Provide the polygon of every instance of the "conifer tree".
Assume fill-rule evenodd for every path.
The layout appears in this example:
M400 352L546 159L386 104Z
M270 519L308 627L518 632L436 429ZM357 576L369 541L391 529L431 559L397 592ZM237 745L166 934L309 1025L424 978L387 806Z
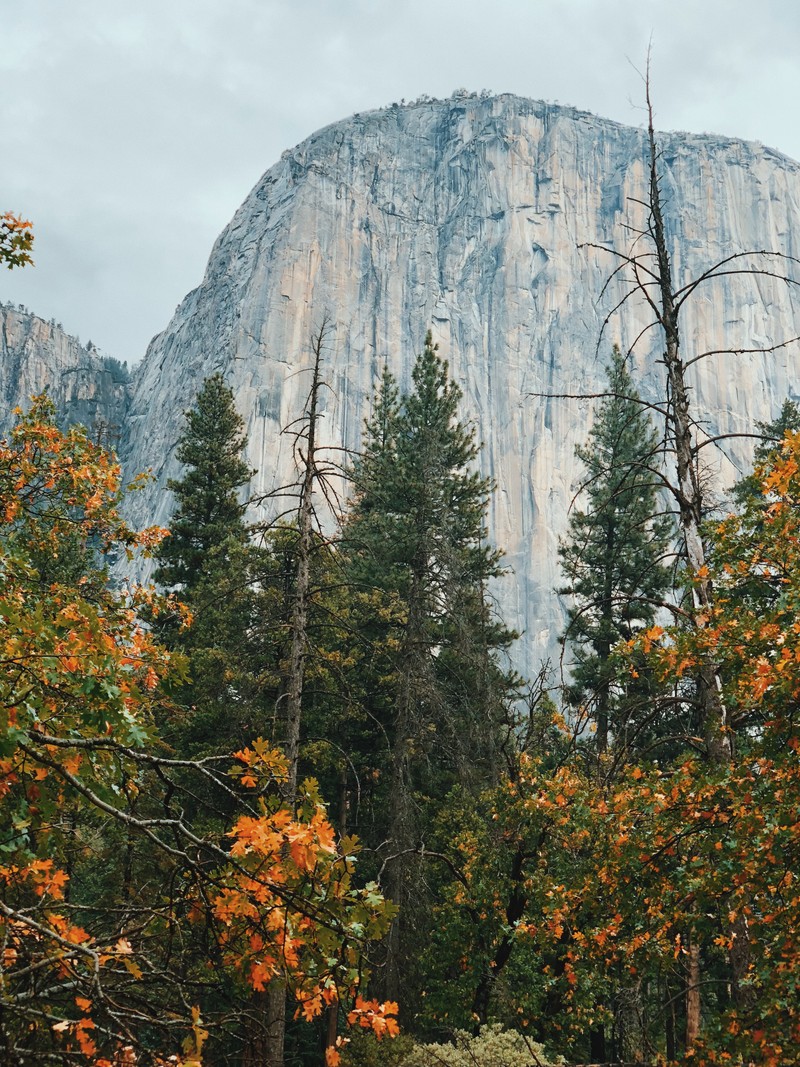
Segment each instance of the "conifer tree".
M243 516L244 508L238 498L238 489L247 483L253 473L241 457L246 442L243 420L235 409L232 390L225 385L222 375L216 374L205 379L193 408L186 413L186 425L178 443L177 458L187 468L182 478L169 480L167 485L176 497L178 505L171 522L170 535L158 549L159 566L155 574L156 581L164 586L191 590L199 583L212 553L224 553L225 542L244 544L247 540L247 529Z
M754 450L752 471L737 482L732 489L732 497L740 513L748 518L754 529L754 540L766 530L771 501L764 491L763 483L765 470L779 462L786 433L800 431L800 407L793 401L786 398L777 417L770 422L758 421L755 428L762 438ZM781 587L754 568L747 583L742 582L740 593L746 593L755 602L760 602L762 611L766 612L773 609L777 601L783 594Z
M371 746L376 769L388 791L382 811L378 811L372 837L385 842L388 893L402 910L393 927L385 983L388 996L398 992L401 971L406 1005L414 984L409 974L410 948L425 927L425 904L420 899L421 873L412 854L424 838L427 823L450 789L459 784L476 790L496 773L496 749L509 698L517 680L499 664L498 653L508 647L515 636L494 618L484 589L488 580L500 573L500 553L486 545L485 518L491 484L472 469L478 454L473 428L458 419L461 391L436 351L430 333L412 371L413 392L399 400L394 378L384 371L362 454L352 473L357 490L345 528L348 578L361 597L362 623L357 623L358 598L354 598L354 623L372 650L363 687L369 718L380 726L386 746L383 761Z
M642 678L636 686L628 671L622 671L611 655L615 646L653 622L658 606L671 584L671 571L663 564L671 541L671 522L659 513L657 457L658 440L647 411L638 395L619 348L615 348L607 370L607 395L600 405L587 444L575 450L584 467L585 508L572 511L568 531L558 550L566 584L559 592L571 598L567 627L562 638L572 652L570 699L571 704L588 706L596 723L596 748L605 752L611 735L621 742L620 733L635 734L636 710L647 690Z
M398 673L396 698L417 721L399 730L434 730L437 742L448 739L447 754L454 775L474 768L478 744L468 718L488 714L487 707L476 709L477 673L502 673L496 663L496 651L507 648L515 636L493 617L484 587L489 579L501 573L501 553L486 544L485 518L491 484L472 468L478 454L473 428L458 419L461 392L429 336L412 372L413 391L401 399L392 376L385 370L367 432L364 450L352 473L357 491L345 528L349 576L358 589L381 590L400 611L403 632L395 634L406 669ZM481 747L488 742L485 718L479 724ZM477 648L487 650L488 661L475 654ZM409 689L417 685L422 690L413 697Z
M186 420L175 455L185 468L181 479L170 479L167 484L177 501L168 536L157 549L155 579L162 587L179 589L180 599L190 607L194 622L188 630L178 630L173 619L161 616L152 622L162 642L187 654L190 681L179 694L185 713L163 726L165 736L184 758L218 752L222 735L245 742L254 736L265 735L263 706L255 679L259 669L253 645L259 611L259 600L252 575L261 565L261 550L249 544L249 532L237 491L254 473L240 457L246 442L243 420L236 410L232 392L219 373L205 379Z
M793 400L785 399L777 418L770 422L760 421L756 423L756 429L762 436L762 441L755 447L753 459L754 469L763 466L776 458L782 441L788 431L797 432L800 428L800 408ZM756 473L751 473L738 481L733 488L733 496L736 503L742 508L754 499L758 500L763 498L761 482Z

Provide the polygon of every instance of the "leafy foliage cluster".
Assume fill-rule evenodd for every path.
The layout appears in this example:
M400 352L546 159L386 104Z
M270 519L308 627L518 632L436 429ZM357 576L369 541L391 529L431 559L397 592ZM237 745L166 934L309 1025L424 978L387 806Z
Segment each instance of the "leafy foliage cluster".
M451 1044L420 1044L401 1060L402 1067L481 1067L527 1067L538 1062L544 1067L549 1063L541 1046L528 1039L520 1032L506 1030L500 1025L495 1024L481 1028L477 1035L458 1030L454 1032Z
M24 219L10 212L2 212L0 216L0 265L4 264L9 269L26 266L33 263L32 254L34 237L31 223Z
M111 551L151 550L164 535L159 529L133 534L119 516L119 467L80 427L63 435L48 401L39 398L0 448L0 546L2 645L0 779L0 932L3 968L1 1045L8 1061L82 1058L99 1066L180 1052L186 1064L199 1062L202 1046L234 1047L241 1014L241 987L258 987L277 974L289 983L299 1014L311 1019L343 997L354 1022L392 1031L392 1007L360 998L364 943L382 934L391 915L375 887L356 888L353 881L355 841L337 841L313 782L303 785L292 807L283 804L279 787L287 772L284 758L259 739L237 752L221 748L209 759L186 760L164 748L158 728L176 706L172 694L185 676L184 657L162 645L141 617L189 616L181 606L146 589L112 590L104 566Z

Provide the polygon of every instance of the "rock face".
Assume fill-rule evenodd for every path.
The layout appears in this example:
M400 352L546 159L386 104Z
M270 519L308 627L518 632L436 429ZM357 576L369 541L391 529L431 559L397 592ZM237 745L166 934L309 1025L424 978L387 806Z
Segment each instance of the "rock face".
M122 444L129 474L151 466L157 481L132 503L134 521L167 521L172 504L164 482L179 473L173 453L187 410L206 375L220 370L232 386L249 434L249 463L259 471L248 491L254 499L287 482L292 472L292 441L280 431L301 413L309 381L309 337L326 312L330 320L325 372L330 387L322 432L332 446L357 448L370 396L385 360L403 385L429 326L464 393L464 414L474 420L483 443L482 467L496 481L489 526L513 573L497 584L498 603L508 623L523 631L516 663L527 672L555 652L564 617L551 591L560 584L556 551L581 474L573 453L591 424L591 402L552 397L597 391L612 342L630 346L652 319L644 300L632 298L607 318L629 289L623 272L605 286L618 261L595 244L628 252L645 220L646 145L643 132L567 108L506 96L487 98L459 96L354 116L320 131L288 153L264 175L215 244L202 285L186 297L166 330L154 339L137 373ZM745 249L765 248L800 257L800 165L758 145L710 136L662 135L663 201L679 285L717 260ZM798 291L773 277L736 274L699 287L685 306L683 336L686 359L711 348L762 348L800 335ZM800 391L796 345L766 355L717 355L694 364L690 381L702 436L752 429L753 420L773 418L784 398ZM658 333L650 329L637 343L632 357L645 397L663 400ZM748 443L725 440L726 458L712 446L703 450L722 491L747 464ZM765 266L779 274L784 264L772 259Z
M31 397L46 390L54 401L63 424L82 423L106 443L116 448L121 435L130 396L130 377L125 365L110 357L104 357L92 346L82 346L77 339L66 334L60 326L44 320L21 308L0 304L0 433L5 433L14 422L13 410L18 406L27 407Z
M249 432L249 463L259 471L249 490L256 497L288 481L292 468L291 441L280 431L301 413L308 384L309 336L326 312L332 320L325 373L331 388L323 431L331 445L357 448L369 397L385 360L403 384L429 326L464 393L464 414L473 419L483 443L482 469L496 481L489 526L513 573L497 584L497 597L507 621L524 632L517 662L528 671L554 650L563 615L551 592L560 582L555 549L581 476L572 451L588 432L592 403L550 397L597 391L610 344L630 345L651 320L643 300L632 298L602 326L627 289L622 273L602 291L617 261L592 244L627 252L644 220L646 149L644 133L582 112L509 96L427 102L359 115L320 131L288 153L260 181L216 243L202 285L184 300L165 332L153 340L136 380L124 445L129 469L153 467L158 482L135 502L141 520L165 521L171 505L163 481L177 472L173 454L182 419L204 376L221 370L232 386ZM760 247L800 255L800 165L760 146L716 137L669 134L661 137L664 199L677 280L684 281L731 253ZM735 275L700 287L685 306L683 338L687 358L709 349L765 347L800 335L800 301L794 289L769 276ZM754 420L772 418L784 399L800 390L796 345L765 356L713 356L692 369L693 398L702 432L711 435L751 429ZM656 330L647 332L632 356L648 400L663 398ZM722 489L747 465L748 444L726 441L726 459L712 446L704 450Z

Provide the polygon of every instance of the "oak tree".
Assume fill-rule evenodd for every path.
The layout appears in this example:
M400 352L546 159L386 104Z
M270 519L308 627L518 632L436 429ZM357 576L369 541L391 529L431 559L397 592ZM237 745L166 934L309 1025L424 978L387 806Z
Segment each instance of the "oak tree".
M288 773L285 759L259 738L237 751L193 761L165 753L156 728L182 675L181 657L161 646L139 616L144 607L152 618L181 607L141 587L113 590L98 579L108 552L151 550L164 534L156 529L136 534L120 519L120 468L78 428L61 434L48 401L39 399L0 448L0 556L3 639L0 696L0 808L4 828L0 869L0 922L4 975L0 1046L9 1061L70 1057L104 1065L183 1051L186 1063L198 1063L204 1042L228 1049L241 1040L243 993L278 977L290 987L299 1014L312 1019L329 1003L343 999L353 1024L393 1033L393 1007L359 999L366 941L384 931L389 915L376 888L353 885L355 841L337 842L312 781L298 787L295 804L286 807L279 786ZM57 557L65 531L82 537L94 558L94 574L73 584L54 574L44 583L34 558ZM234 811L227 822L187 819L187 808L208 781L229 798Z

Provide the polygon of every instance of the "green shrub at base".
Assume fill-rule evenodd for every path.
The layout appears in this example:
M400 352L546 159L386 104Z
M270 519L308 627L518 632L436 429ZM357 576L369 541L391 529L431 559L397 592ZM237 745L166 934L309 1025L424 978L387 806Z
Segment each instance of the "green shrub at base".
M415 1044L404 1035L390 1043L377 1041L370 1035L356 1035L342 1058L342 1067L551 1067L554 1061L546 1059L542 1046L517 1031L505 1030L501 1024L491 1024L482 1028L477 1036L458 1030L454 1032L452 1043Z

